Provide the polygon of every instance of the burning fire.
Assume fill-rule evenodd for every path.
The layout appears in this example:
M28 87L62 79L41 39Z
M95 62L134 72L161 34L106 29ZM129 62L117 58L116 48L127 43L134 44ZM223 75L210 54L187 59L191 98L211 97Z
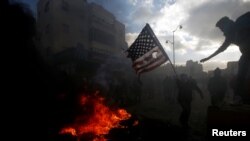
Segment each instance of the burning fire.
M98 96L98 92L96 92L96 94L92 96L81 96L80 101L80 103L83 109L89 106L91 106L92 111L89 111L88 116L84 115L78 116L73 125L64 128L58 133L63 134L71 134L72 136L76 136L79 138L83 135L88 134L92 134L96 137L92 140L95 141L107 141L104 137L104 135L108 134L111 129L114 128L124 128L124 127L120 125L120 121L129 119L131 116L126 110L122 109L111 109L107 106L104 103L104 98L100 96Z
M59 134L71 134L73 136L77 136L76 131L74 128L68 127L70 128L65 128L59 132L61 133Z

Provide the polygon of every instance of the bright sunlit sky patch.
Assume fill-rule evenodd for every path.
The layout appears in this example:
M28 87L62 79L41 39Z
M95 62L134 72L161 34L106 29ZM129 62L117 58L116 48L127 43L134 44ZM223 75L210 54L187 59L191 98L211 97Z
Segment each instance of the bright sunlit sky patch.
M133 42L147 22L150 24L156 35L172 61L173 50L171 43L166 44L166 40L172 41L173 33L172 31L176 29L178 25L182 25L183 29L177 29L175 33L175 48L176 64L184 64L188 60L198 61L214 52L223 42L224 38L223 34L219 29L215 27L215 24L221 17L226 16L234 20L238 17L246 12L250 10L250 0L174 0L87 0L90 2L95 2L101 5L116 16L117 20L125 24L126 30L126 40L129 46ZM225 68L228 61L238 61L241 54L237 46L231 45L227 50L203 64L204 70L210 70L216 68L216 67ZM31 9L35 10L37 0L20 0L31 5Z

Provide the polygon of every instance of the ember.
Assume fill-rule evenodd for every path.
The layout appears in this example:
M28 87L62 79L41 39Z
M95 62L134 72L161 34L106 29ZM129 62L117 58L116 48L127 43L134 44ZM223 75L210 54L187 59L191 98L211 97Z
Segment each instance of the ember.
M58 133L61 134L71 134L73 136L77 136L76 131L74 128L72 128L68 127L70 128L65 128Z
M104 102L104 98L98 95L97 91L93 96L87 95L89 96L82 95L80 99L80 103L83 109L90 106L92 107L92 111L89 112L91 113L86 116L87 115L81 115L77 117L74 123L62 129L59 133L60 134L70 134L73 136L77 136L77 138L81 138L81 136L83 136L87 134L91 134L94 135L93 139L91 140L96 141L105 141L104 135L108 134L111 129L114 128L126 128L126 127L119 125L120 121L129 119L131 116L126 110L122 109L112 109L105 105Z

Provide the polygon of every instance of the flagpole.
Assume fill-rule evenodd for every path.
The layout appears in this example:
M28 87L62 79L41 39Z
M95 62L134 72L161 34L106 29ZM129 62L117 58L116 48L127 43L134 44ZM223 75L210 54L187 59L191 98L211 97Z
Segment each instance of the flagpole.
M146 25L148 26L149 30L154 37L153 38L155 41L159 46L159 47L163 53L168 59L173 70L176 77L178 78L177 72L176 71L170 59L164 49L159 41L156 37L153 31L148 23Z
M160 48L164 54L164 55L168 57L171 67L173 70L176 77L178 77L177 73L174 66L173 65L170 59L165 51L161 46Z
M169 60L170 64L172 69L173 69L175 76L178 77L177 73L174 66L173 65L170 59ZM162 48L162 50L164 53L165 54L166 54L164 50Z

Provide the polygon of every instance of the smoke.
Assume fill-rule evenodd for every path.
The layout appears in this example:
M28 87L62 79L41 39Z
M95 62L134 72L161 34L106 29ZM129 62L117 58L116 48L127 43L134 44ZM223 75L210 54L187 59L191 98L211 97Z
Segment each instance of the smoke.
M112 84L117 85L126 79L124 76L125 75L129 75L132 73L132 69L129 62L131 61L127 58L126 58L124 54L120 53L121 54L117 53L119 54L115 54L119 57L113 57L111 56L105 59L102 64L98 67L96 72L93 78L93 82L98 85L106 91L109 91Z

